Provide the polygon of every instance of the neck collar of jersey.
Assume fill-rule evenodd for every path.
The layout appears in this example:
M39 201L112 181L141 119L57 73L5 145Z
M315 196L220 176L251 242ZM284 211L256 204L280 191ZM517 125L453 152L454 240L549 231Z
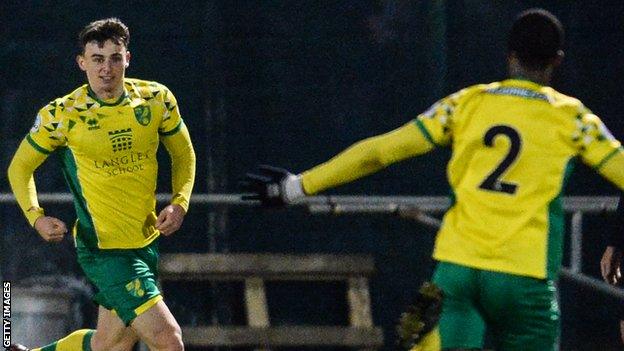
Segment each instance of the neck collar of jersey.
M98 98L97 94L93 91L91 87L87 83L88 96L89 96L93 99L101 106L115 106L119 104L126 98L129 96L128 93L125 88L125 86L122 92L122 93L117 100L111 103L102 100Z
M508 83L509 85L520 86L531 88L538 90L541 88L545 87L545 86L541 84L531 80L525 77L519 76L514 76L504 81L504 83Z

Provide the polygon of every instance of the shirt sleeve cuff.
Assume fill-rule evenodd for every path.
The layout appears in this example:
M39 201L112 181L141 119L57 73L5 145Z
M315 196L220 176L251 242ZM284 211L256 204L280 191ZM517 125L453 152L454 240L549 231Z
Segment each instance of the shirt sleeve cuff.
M171 201L171 204L175 204L179 205L183 208L185 212L187 212L189 207L189 202L185 197L180 194L175 194Z
M41 217L45 215L43 209L41 208L37 208L37 209L28 210L25 214L31 226L34 227L36 220Z

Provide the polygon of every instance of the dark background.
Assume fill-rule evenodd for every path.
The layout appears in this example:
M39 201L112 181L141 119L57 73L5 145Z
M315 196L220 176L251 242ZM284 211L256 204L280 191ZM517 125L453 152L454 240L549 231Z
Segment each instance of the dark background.
M38 109L54 98L67 94L86 80L75 64L77 33L88 21L111 16L119 17L130 27L132 60L126 76L159 81L175 92L198 155L195 193L237 192L236 180L259 163L280 165L300 172L330 157L357 140L393 129L413 118L438 99L468 85L505 79L505 35L516 13L538 5L555 13L566 27L566 58L552 84L556 89L580 99L603 119L617 138L624 136L623 107L623 1L355 1L67 1L0 1L0 168L5 170L17 146L31 126ZM296 209L265 213L251 208L220 208L194 204L180 233L160 241L163 252L329 252L374 254L378 271L372 283L373 318L385 330L388 350L393 349L393 325L419 284L430 276L433 266L430 256L434 231L411 222L379 216L328 217L310 216ZM81 276L69 238L60 244L45 244L27 226L15 204L1 204L0 271L4 279L19 280L38 275L63 274ZM617 309L620 303L565 281L561 282L563 319L562 346L564 350L617 350ZM269 285L269 304L289 307L271 310L272 324L304 323L315 324L348 323L341 284L282 283ZM444 162L449 158L449 150L439 150L330 192L338 194L388 195L447 195ZM241 291L236 284L190 285L165 286L170 304L181 324L243 323ZM604 215L585 221L584 272L598 277L598 261L605 244ZM616 195L615 189L581 165L566 189L566 195ZM40 192L67 191L54 155L36 174ZM47 212L72 223L75 215L70 204L46 204ZM170 191L168 167L163 166L159 192ZM0 192L10 192L4 170L0 175Z

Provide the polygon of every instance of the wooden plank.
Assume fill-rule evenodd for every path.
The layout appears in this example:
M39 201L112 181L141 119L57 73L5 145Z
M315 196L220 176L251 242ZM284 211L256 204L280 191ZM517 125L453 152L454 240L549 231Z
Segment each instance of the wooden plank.
M381 328L362 328L315 326L285 326L262 328L255 328L231 326L211 326L209 327L182 327L184 344L188 346L204 347L227 346L234 347L257 346L266 348L272 347L321 346L335 346L369 348L374 349L383 345L383 334Z
M247 314L248 325L252 327L261 327L265 328L269 326L269 319L265 288L263 280L260 278L247 278L245 281L245 299ZM267 348L257 349L253 351L271 351Z
M351 278L348 280L347 297L350 309L349 313L351 326L363 328L369 328L373 326L371 307L371 303L368 284L368 280L365 278Z
M336 280L345 279L352 276L367 276L372 274L374 270L374 263L372 257L367 255L334 255L320 254L300 255L278 254L166 254L161 257L160 275L163 280L240 280L250 276L262 277L266 280Z
M247 278L245 281L245 299L247 310L248 325L252 327L265 327L269 326L269 320L268 309L265 290L263 280L259 278Z

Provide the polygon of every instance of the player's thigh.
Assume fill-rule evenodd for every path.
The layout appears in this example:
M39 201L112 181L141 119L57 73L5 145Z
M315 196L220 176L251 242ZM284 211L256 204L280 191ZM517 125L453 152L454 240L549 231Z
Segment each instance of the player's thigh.
M445 262L439 262L434 275L434 282L444 291L443 306L439 325L442 350L459 349L482 349L485 330L485 323L476 304L479 289L478 282L478 270Z
M174 349L178 348L182 349L181 329L174 317L164 302L161 300L153 306L135 318L131 324L132 328L136 331L142 341L146 343L150 348L157 349Z
M125 325L125 324L115 313L100 306L98 313L97 328L91 340L93 350L96 351L102 350L119 351L130 351L134 344L138 341L138 337L134 331Z
M481 303L486 313L488 322L497 345L497 350L506 351L545 351L554 350L555 343L559 330L560 317L558 304L556 298L556 289L554 283L550 281L496 272L485 272L483 278L483 290Z

